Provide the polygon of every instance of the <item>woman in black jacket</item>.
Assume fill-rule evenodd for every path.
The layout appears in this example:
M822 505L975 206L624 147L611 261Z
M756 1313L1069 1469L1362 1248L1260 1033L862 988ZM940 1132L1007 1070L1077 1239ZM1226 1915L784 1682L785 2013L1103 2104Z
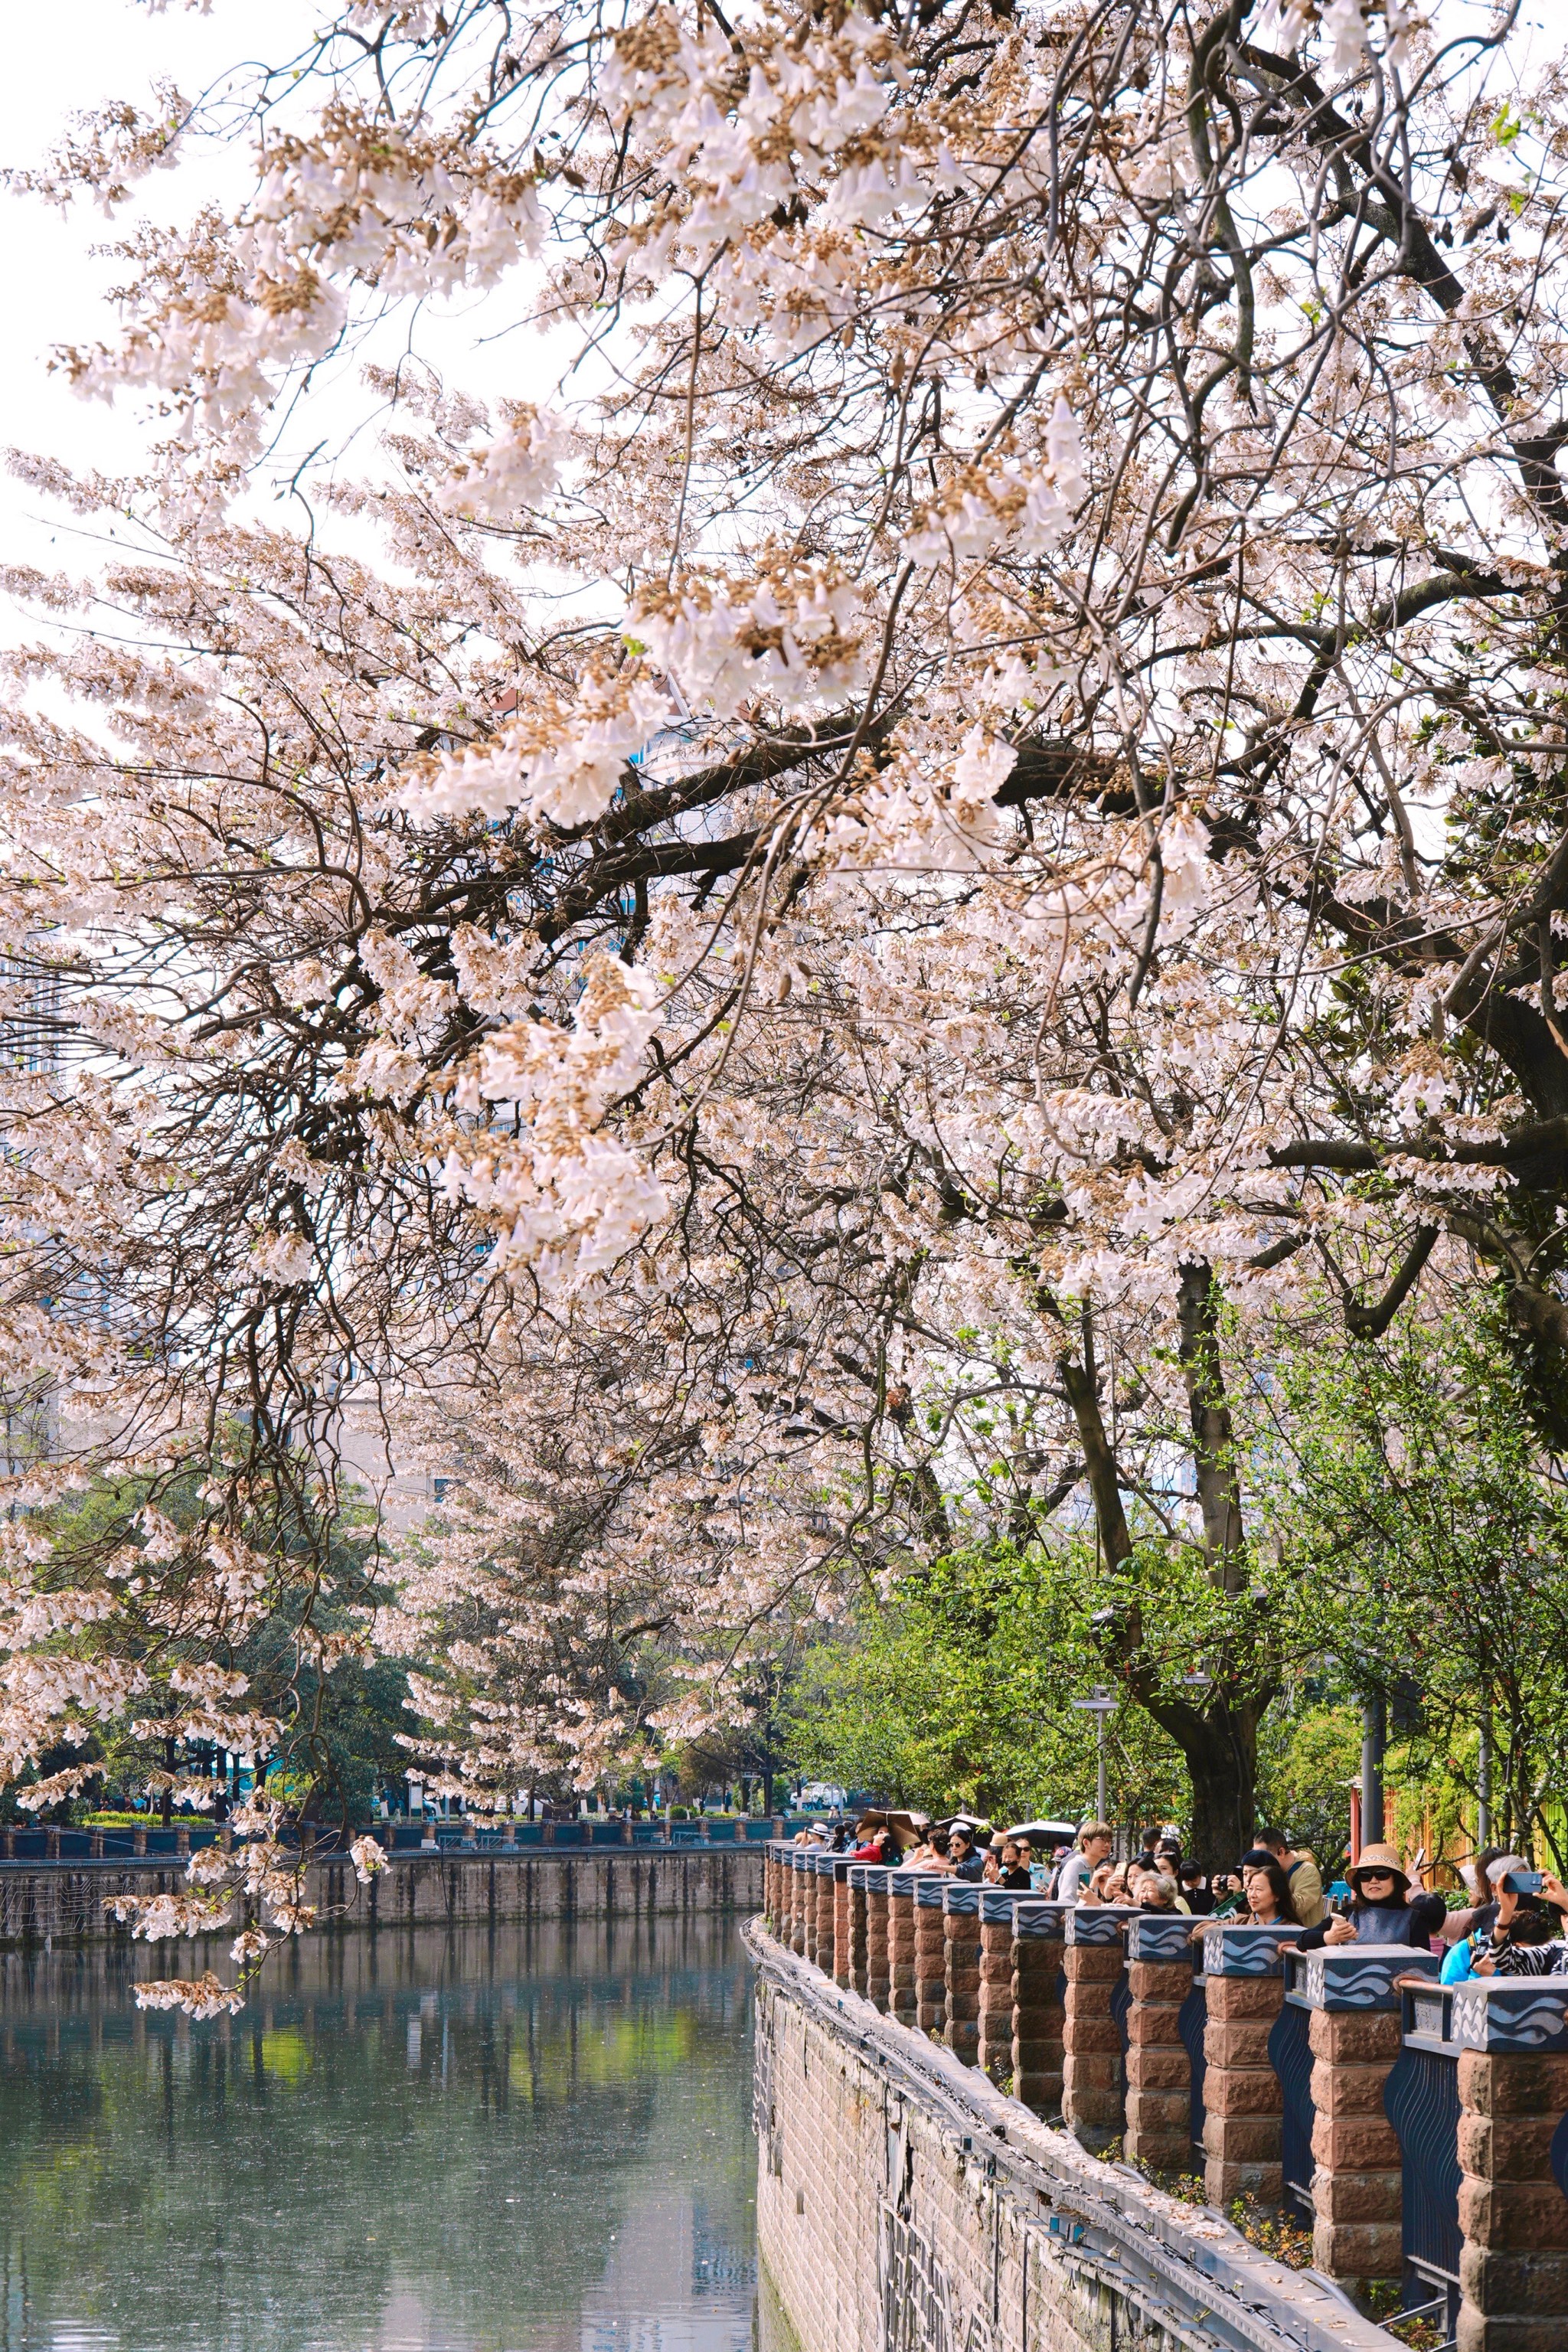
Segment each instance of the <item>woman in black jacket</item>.
M1332 1915L1300 1936L1296 1949L1308 1950L1355 1941L1382 1945L1403 1944L1425 1949L1445 1919L1447 1907L1440 1895L1419 1891L1411 1898L1408 1876L1395 1850L1386 1845L1366 1846L1348 1874L1353 1895L1349 1916Z

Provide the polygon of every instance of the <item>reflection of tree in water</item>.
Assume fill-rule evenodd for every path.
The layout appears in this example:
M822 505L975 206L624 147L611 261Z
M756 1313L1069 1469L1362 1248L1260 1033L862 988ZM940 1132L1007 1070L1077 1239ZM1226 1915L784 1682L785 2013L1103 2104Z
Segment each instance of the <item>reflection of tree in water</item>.
M0 2315L2 2352L50 2342L49 2315L101 2328L128 2352L263 2352L407 2341L498 2352L576 2342L584 2299L635 2290L616 2262L622 2241L667 2275L647 2288L736 2294L750 2256L753 2154L747 2126L747 1974L730 1921L346 1934L301 1943L239 2018L204 2025L134 2011L131 1974L166 1973L167 1954L0 1955L0 2315L31 2307L26 2334Z

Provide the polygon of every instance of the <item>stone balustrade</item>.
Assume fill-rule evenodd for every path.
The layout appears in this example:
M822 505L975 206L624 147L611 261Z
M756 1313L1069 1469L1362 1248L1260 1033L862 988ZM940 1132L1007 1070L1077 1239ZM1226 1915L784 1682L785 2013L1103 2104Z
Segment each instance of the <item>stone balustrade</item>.
M1019 1904L1031 1899L1027 1892L982 1885L980 1891L979 1920L980 1935L976 2062L992 2081L1001 2083L1014 2074L1014 1959L1015 1917Z
M1015 1905L1013 1921L1013 2095L1037 2115L1049 2118L1060 2117L1063 2084L1066 1979L1064 1966L1066 1921L1072 1906L1038 1897Z
M915 1881L909 1874L891 1869L885 1874L886 1936L886 2011L898 2020L912 2028L917 2023Z
M868 1997L876 2008L886 2014L889 2006L889 1892L896 1873L883 1866L872 1866L868 1880Z
M828 1977L834 1973L834 1907L836 1856L828 1852L821 1852L815 1858L815 1963Z
M1402 2145L1403 2237L1406 2262L1436 2292L1461 2352L1560 2352L1568 2340L1568 1977L1479 1979L1405 1992L1403 2053L1386 2082L1385 2104Z
M813 1885L811 1856L805 1849L792 1848L790 1853L791 1879L789 1921L789 1948L798 1957L806 1957L806 1906L807 1887Z
M1066 1980L1062 2108L1063 2120L1079 2144L1093 2153L1100 2153L1124 2131L1124 2011L1127 1991L1122 1936L1124 1923L1135 1914L1127 1906L1074 1906L1067 1914L1064 1960Z
M914 1876L916 2029L931 2036L942 2033L945 2025L946 1979L945 1941L942 1900L945 1879L919 1873Z
M849 1983L852 1990L863 1998L867 1995L867 1966L868 1893L866 1873L870 1864L851 1864L847 1872L849 1947Z
M1182 2009L1193 1987L1194 1921L1189 1915L1173 1912L1142 1912L1127 1919L1125 1942L1131 2000L1127 2018L1125 2130L1124 2151L1128 2158L1157 2171L1185 2172L1191 2162L1192 2065L1182 2032Z
M1285 2001L1269 2040L1270 2055L1283 2092L1282 2174L1284 2192L1312 2218L1314 2265L1352 2291L1403 2275L1401 2158L1398 2140L1384 2106L1385 2084L1402 2049L1402 1980L1417 1974L1436 1979L1441 1962L1430 1950L1355 1943L1281 1955Z
M981 1950L980 1884L947 1878L942 1884L944 1946L944 2041L963 2064L977 2063Z
M853 1865L847 1856L834 1856L832 1866L833 1892L833 1975L836 1984L847 1988L852 1984L852 1930L849 1878Z
M1207 2001L1205 2041L1205 2179L1209 2201L1222 2208L1241 2195L1275 2206L1282 2198L1283 2093L1269 2054L1269 2035L1285 2002L1280 1950L1303 1932L1299 1927L1206 1925L1202 1940Z
M867 1989L868 1999L1001 2083L1038 2116L1061 2119L1084 2149L1103 2154L1121 2137L1128 2158L1156 2176L1189 2168L1194 2109L1202 2103L1206 2198L1221 2210L1243 2194L1269 2208L1291 2203L1312 2221L1314 2267L1352 2293L1403 2277L1405 2306L1425 2305L1461 2352L1561 2352L1568 2343L1568 1978L1480 1979L1445 1989L1428 1950L1351 1944L1296 1953L1297 1928L1194 1923L1184 1916L1055 1904L1028 1894L820 1858L781 1850L765 1884L781 1943L810 1933L823 1952L822 1973Z

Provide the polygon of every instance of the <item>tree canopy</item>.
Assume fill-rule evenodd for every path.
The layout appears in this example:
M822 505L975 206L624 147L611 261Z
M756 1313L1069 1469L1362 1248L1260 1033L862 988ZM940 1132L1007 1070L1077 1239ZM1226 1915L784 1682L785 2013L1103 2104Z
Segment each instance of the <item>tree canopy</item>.
M11 574L38 632L10 661L0 780L7 1402L18 1424L60 1400L51 1458L16 1463L10 1499L47 1504L89 1462L147 1479L148 1512L227 1424L247 1433L170 1549L155 1516L62 1580L26 1516L6 1522L6 1769L126 1710L115 1580L138 1579L205 1709L230 1676L243 1580L283 1576L296 1624L314 1627L355 1412L412 1446L444 1415L475 1489L408 1601L462 1625L464 1687L424 1693L456 1776L477 1791L535 1751L602 1759L717 1720L798 1629L973 1543L1091 1527L1105 1596L1086 1616L1095 1664L1183 1759L1199 1844L1222 1850L1250 1829L1267 1711L1307 1643L1281 1594L1256 1454L1272 1369L1478 1312L1531 1474L1551 1486L1568 1414L1564 635L1563 66L1532 58L1517 5L1419 22L1402 0L921 0L921 5L559 5L521 20L500 0L351 0L306 53L82 123L25 186L64 205L161 204L121 236L119 340L62 355L79 390L144 405L146 467L125 481L20 462L121 551L86 578ZM421 318L461 296L514 355L514 386L487 402L420 353ZM280 1480L321 1542L258 1569L236 1546ZM365 363L352 464L314 430L326 361ZM199 191L204 142L257 135L253 177L229 213ZM1372 1553L1384 1539L1369 1486L1344 1497Z

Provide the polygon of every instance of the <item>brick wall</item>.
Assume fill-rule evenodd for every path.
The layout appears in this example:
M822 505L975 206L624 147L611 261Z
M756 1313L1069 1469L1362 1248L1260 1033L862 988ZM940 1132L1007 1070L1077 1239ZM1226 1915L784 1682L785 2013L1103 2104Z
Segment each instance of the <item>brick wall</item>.
M396 1856L367 1888L361 1888L346 1862L328 1863L307 1872L305 1900L353 1924L433 1925L582 1916L631 1916L754 1909L761 1898L763 1864L761 1846L753 1852L594 1853L519 1857ZM0 1866L0 1945L41 1942L47 1938L94 1940L128 1932L106 1923L104 1899L118 1895L180 1891L186 1884L182 1864Z
M1258 2352L1388 2352L1388 2338L1316 2284L1280 2269L1217 2219L1202 2216L1093 2158L945 2052L802 1965L754 1923L746 1933L759 1969L755 2107L759 2141L758 2234L763 2277L759 2311L760 2352L1135 2352L1247 2346Z

